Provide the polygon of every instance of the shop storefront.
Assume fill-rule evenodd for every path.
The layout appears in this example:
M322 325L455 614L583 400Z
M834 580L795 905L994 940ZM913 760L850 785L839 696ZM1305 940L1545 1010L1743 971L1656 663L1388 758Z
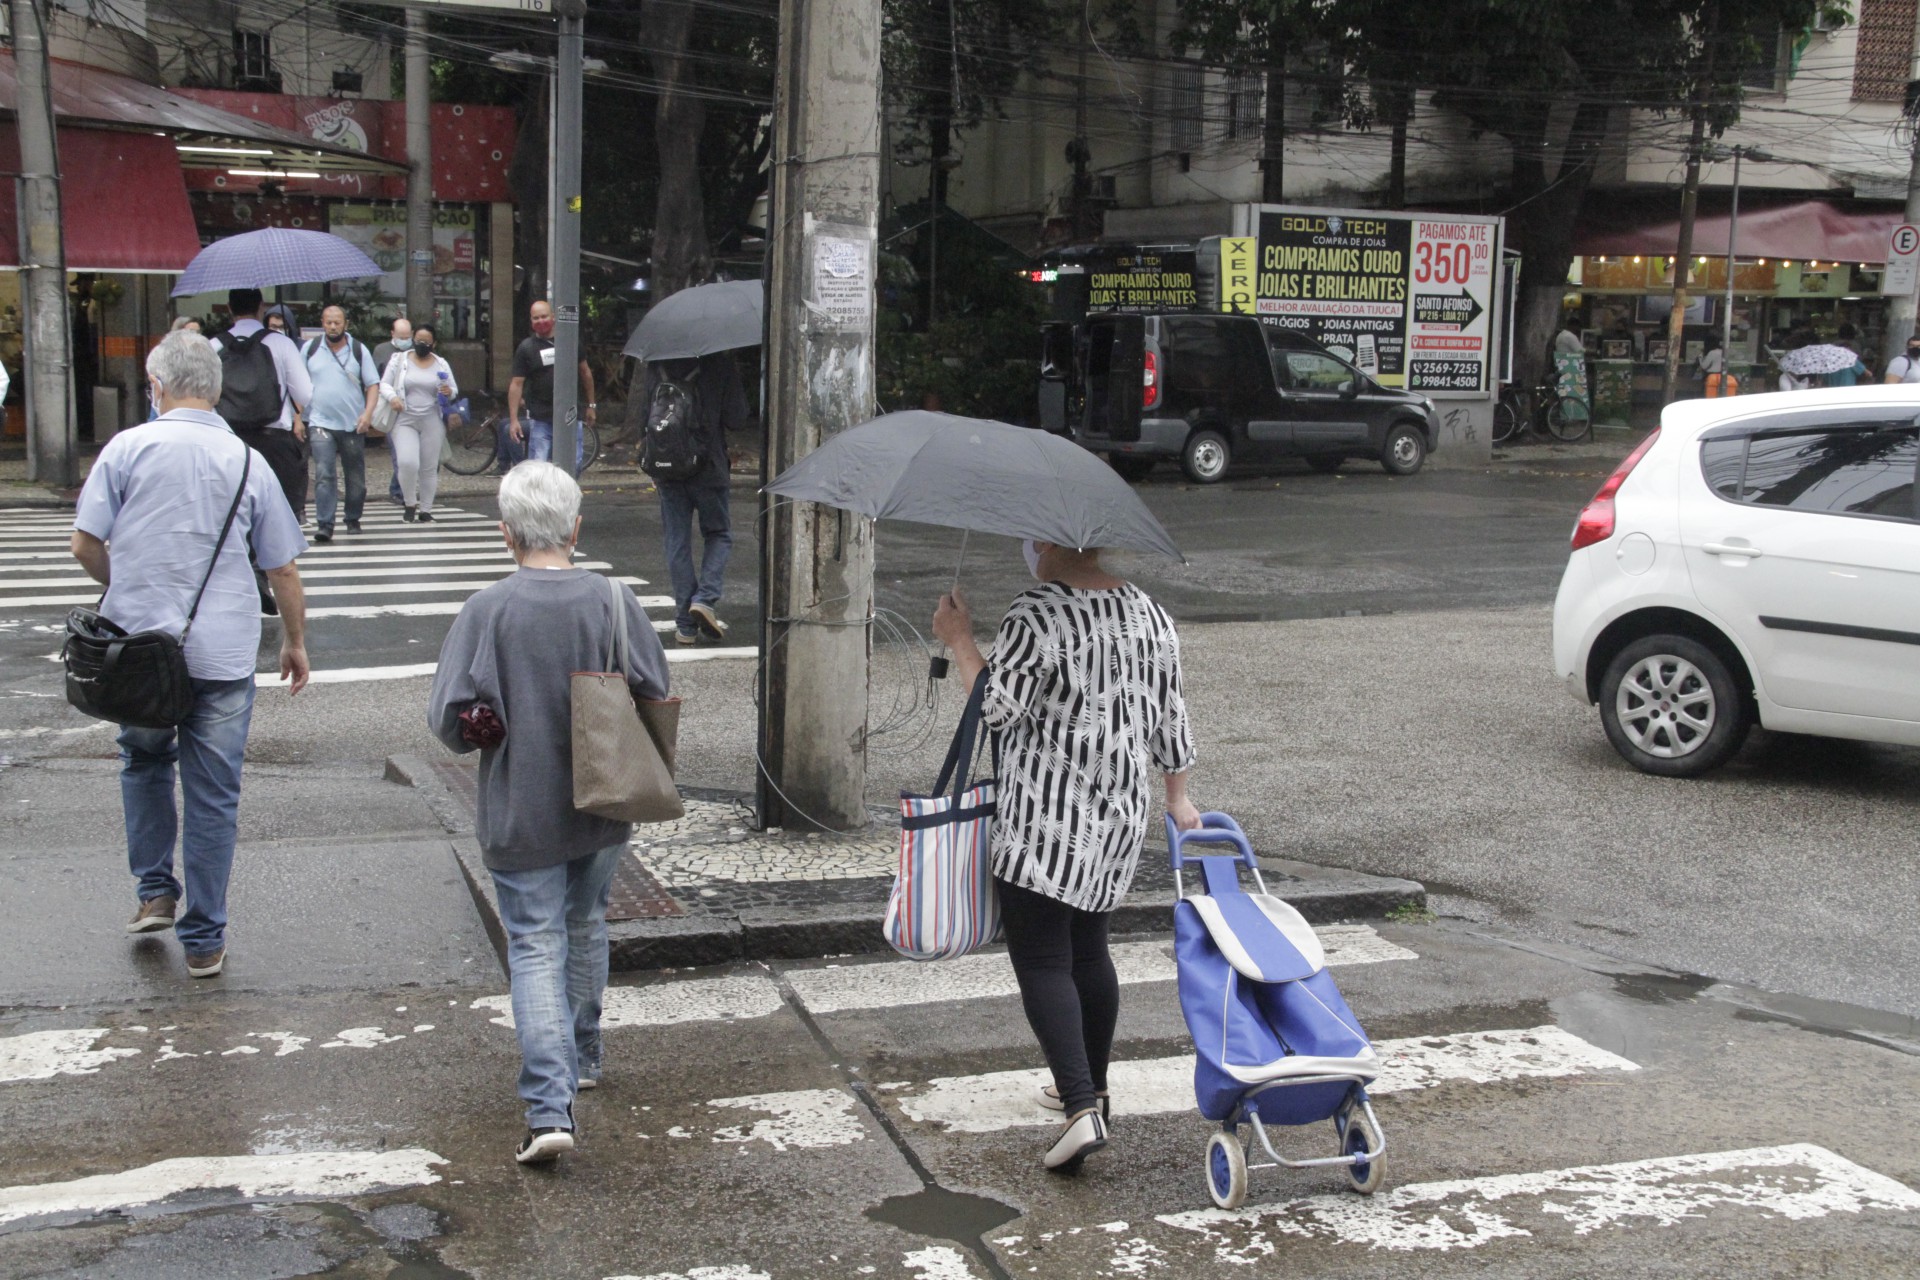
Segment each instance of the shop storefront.
M1730 219L1723 192L1716 201L1703 195L1688 276L1689 301L1682 331L1682 394L1699 394L1696 363L1711 340L1728 338L1729 365L1745 391L1774 390L1777 376L1770 355L1796 333L1811 332L1821 341L1850 343L1874 366L1885 334L1888 301L1878 294L1887 234L1903 219L1898 206L1818 200L1741 199L1729 307L1727 251ZM1665 196L1651 209L1626 200L1581 223L1569 282L1568 323L1581 338L1592 364L1596 416L1601 422L1624 421L1658 407L1664 378L1679 227Z

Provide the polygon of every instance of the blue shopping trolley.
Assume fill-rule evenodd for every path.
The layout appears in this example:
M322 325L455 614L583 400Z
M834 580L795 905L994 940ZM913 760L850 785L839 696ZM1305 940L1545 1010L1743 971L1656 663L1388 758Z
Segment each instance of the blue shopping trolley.
M1323 948L1300 913L1267 891L1249 841L1230 816L1210 811L1199 829L1182 833L1167 819L1170 854L1176 881L1175 946L1180 1002L1196 1048L1195 1091L1200 1113L1221 1127L1209 1137L1205 1169L1213 1203L1230 1210L1245 1201L1248 1178L1246 1125L1272 1160L1251 1168L1344 1166L1352 1189L1370 1195L1382 1182L1385 1142L1365 1090L1381 1071L1374 1048L1326 972ZM1278 1154L1269 1136L1268 1125L1306 1125L1329 1119L1334 1123L1340 1155L1294 1160ZM1231 854L1198 855L1185 852L1193 844L1231 845ZM1203 890L1189 892L1185 872L1197 865ZM1250 871L1258 892L1249 894L1241 886L1241 868Z

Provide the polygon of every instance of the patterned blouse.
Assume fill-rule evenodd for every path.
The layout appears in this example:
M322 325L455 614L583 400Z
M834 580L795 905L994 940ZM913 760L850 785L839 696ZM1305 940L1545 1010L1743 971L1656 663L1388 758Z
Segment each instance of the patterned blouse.
M1001 756L991 854L995 876L1084 911L1113 911L1130 886L1144 840L1157 774L1184 772L1195 760L1182 684L1178 638L1168 614L1135 586L1086 591L1050 581L1015 598L997 633L984 704L984 719L1000 734Z

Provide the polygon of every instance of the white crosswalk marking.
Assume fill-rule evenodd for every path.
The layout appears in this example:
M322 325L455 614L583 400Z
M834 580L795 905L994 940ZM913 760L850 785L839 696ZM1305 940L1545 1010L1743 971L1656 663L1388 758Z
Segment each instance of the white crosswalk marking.
M323 626L380 620L451 619L473 593L514 572L516 565L503 543L496 521L481 513L443 507L429 526L405 522L397 508L375 507L364 513L361 534L351 534L338 522L333 542L312 545L299 561L312 623ZM0 508L0 619L43 612L53 619L72 606L95 604L101 588L78 570L68 548L73 516L65 511ZM576 566L613 577L633 588L658 633L674 630L672 597L638 592L649 584L642 578L618 574L613 563L576 552ZM431 665L406 663L384 666L362 665L315 669L315 683L344 683L398 679L431 673ZM669 660L679 662L756 655L752 646L681 648L670 646ZM263 685L277 682L270 673L263 673ZM437 644L438 628L425 638Z

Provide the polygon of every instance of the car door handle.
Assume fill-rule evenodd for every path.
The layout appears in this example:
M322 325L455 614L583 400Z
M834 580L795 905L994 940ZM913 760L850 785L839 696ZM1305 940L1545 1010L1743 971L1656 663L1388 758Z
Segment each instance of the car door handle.
M1756 558L1764 554L1756 548L1743 543L1723 543L1711 542L1703 544L1701 550L1707 554L1717 556L1729 556L1749 558Z

